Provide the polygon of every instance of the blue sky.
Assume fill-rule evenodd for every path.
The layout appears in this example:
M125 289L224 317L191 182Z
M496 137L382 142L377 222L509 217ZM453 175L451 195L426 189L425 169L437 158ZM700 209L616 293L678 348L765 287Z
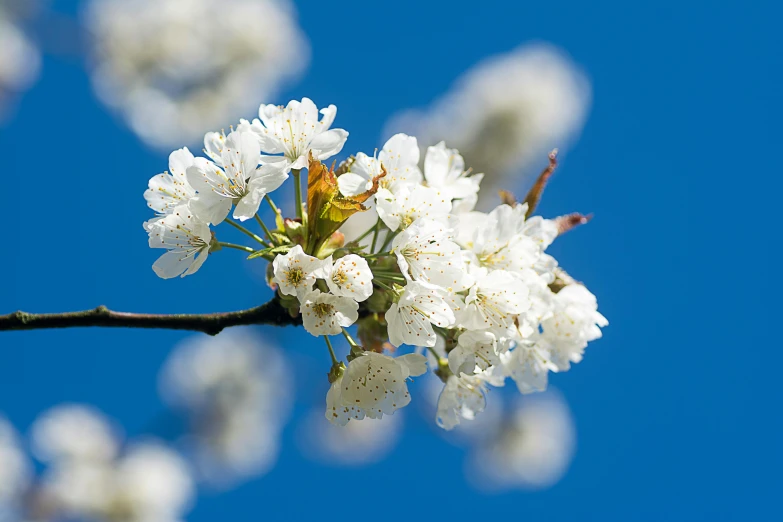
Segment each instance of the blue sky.
M352 132L347 149L372 151L389 116L403 108L425 106L445 90L460 73L486 56L507 51L526 41L545 40L562 48L590 75L594 104L581 138L568 152L539 209L547 217L574 211L595 212L595 220L552 246L555 257L598 296L601 311L611 320L603 339L591 345L584 362L552 379L571 405L578 433L577 454L566 478L548 491L485 496L472 491L462 477L462 452L438 439L425 421L409 421L401 443L385 463L356 471L313 464L299 455L291 434L274 471L231 492L201 496L188 521L302 518L341 519L362 510L378 521L410 517L511 517L529 520L772 520L777 508L772 496L780 489L781 392L775 377L782 364L778 325L780 279L773 261L780 180L775 156L781 136L781 9L771 2L658 2L634 5L623 2L507 2L487 0L480 3L428 2L297 2L301 22L313 45L312 65L303 80L271 102L304 96L339 106L338 125ZM214 256L194 278L160 281L149 268L157 255L148 249L141 223L150 215L141 196L149 177L166 168L166 156L146 148L94 98L80 58L46 56L41 79L22 99L15 118L0 130L6 186L0 193L0 216L3 222L0 310L57 311L106 305L129 311L202 312L250 307L269 297L263 282L241 267L241 254ZM90 402L121 421L130 435L142 433L162 408L155 386L159 367L182 334L166 332L71 330L0 335L0 410L24 431L40 411L64 401ZM262 334L285 339L309 366L329 365L324 348L298 332L265 329ZM304 407L325 391L325 382L298 384ZM76 2L60 1L54 8L72 14ZM221 284L239 273L241 285Z

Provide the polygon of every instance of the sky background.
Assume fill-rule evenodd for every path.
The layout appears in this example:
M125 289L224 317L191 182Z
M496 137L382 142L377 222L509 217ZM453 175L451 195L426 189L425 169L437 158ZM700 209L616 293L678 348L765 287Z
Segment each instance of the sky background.
M567 398L578 430L576 457L563 480L549 490L485 495L471 490L462 475L463 452L434 435L434 422L408 410L403 438L388 460L364 469L342 469L306 461L294 442L296 419L324 398L329 354L302 331L263 329L262 334L287 344L297 365L297 407L275 470L230 492L201 494L188 522L300 519L336 520L365 514L377 521L432 517L542 520L773 520L781 484L781 408L780 277L772 257L778 243L780 168L776 161L781 135L781 9L772 2L654 2L631 6L626 2L403 2L297 2L301 23L312 44L312 64L302 80L271 103L308 96L321 106L334 102L339 108L336 125L351 132L344 154L377 148L383 124L399 109L425 106L445 91L459 74L485 57L538 39L564 49L590 75L594 102L581 138L567 153L538 210L549 217L575 211L596 213L594 222L561 238L549 251L599 298L599 309L611 322L580 364L550 380ZM149 268L159 253L150 250L141 223L151 215L142 197L148 178L166 169L166 155L148 149L95 99L80 56L46 54L40 81L21 99L15 116L0 131L5 187L1 190L0 311L62 311L106 305L123 311L206 312L251 307L267 300L271 292L238 251L213 256L196 276L170 281L159 280ZM91 403L121 422L130 436L153 431L164 437L168 428L153 421L164 410L156 388L159 368L182 333L93 329L0 333L0 410L24 433L39 412L64 401ZM69 16L76 12L76 1L56 1L53 8Z

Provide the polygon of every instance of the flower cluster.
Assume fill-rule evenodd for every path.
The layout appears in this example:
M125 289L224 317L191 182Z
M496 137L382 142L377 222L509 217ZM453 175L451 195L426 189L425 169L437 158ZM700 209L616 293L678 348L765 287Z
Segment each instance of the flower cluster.
M151 247L168 250L152 267L163 278L195 273L210 254L224 247L247 251L251 259L269 260L268 280L282 306L298 317L311 335L324 337L332 359L325 417L336 424L388 415L410 403L408 380L427 372L427 350L432 370L445 382L438 404L437 424L448 430L483 411L489 386L502 386L509 376L523 394L546 389L548 372L568 371L571 363L580 362L587 343L599 337L607 321L597 310L596 297L568 276L545 250L561 234L588 219L576 214L550 220L531 214L557 161L553 151L549 166L523 202L504 192L503 203L488 213L474 211L483 175L467 170L461 154L442 143L427 148L423 159L416 138L397 133L373 156L359 152L331 169L321 162L341 152L349 133L331 127L337 112L333 105L320 110L306 97L283 106L261 105L258 119L241 121L229 134L211 132L205 136L205 157L195 158L186 148L171 153L169 172L153 177L144 198L158 215L145 224ZM256 248L219 241L210 227L226 221L256 241ZM269 196L291 176L294 182L294 214L288 218ZM364 233L347 241L341 229L349 218L364 213L378 217ZM346 365L338 359L329 336L344 335L350 348ZM265 200L275 215L275 226L267 226L258 212ZM253 218L263 230L259 236L241 224ZM307 169L306 201L301 192L302 170ZM416 348L415 353L398 354L402 345ZM358 343L347 329L357 326Z

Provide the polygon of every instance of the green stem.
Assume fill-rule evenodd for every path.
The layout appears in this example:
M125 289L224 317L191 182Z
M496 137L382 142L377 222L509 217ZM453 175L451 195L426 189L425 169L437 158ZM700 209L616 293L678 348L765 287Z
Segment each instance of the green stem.
M264 231L266 235L273 244L274 240L271 232L262 220L258 214L257 215L256 213L255 218L258 223Z
M325 335L324 338L328 347L331 358L333 365L337 365L338 363L335 353L330 340L329 338L330 337Z
M359 346L345 328L343 326L342 331L342 333L350 345L350 346L354 347L358 347Z
M238 223L231 219L226 219L225 222L231 225L247 235L262 244L262 245L269 246L262 238L250 231Z
M375 231L377 226L377 221L375 225L374 225L370 228L364 233L356 239L352 241L358 243L374 231Z
M398 233L400 231L392 233L390 230L382 245L380 249L381 251L385 251L391 243Z
M374 233L372 242L370 250L371 253L375 251L375 249L379 232L382 221L379 217L374 228Z
M376 278L377 279L373 279L373 284L374 284L384 289L389 291L393 291L393 289L387 285Z
M240 250L251 253L255 252L252 248L245 246L231 243L223 242L218 242L218 244L222 247L226 248L230 248Z
M280 216L282 215L280 210L276 205L268 194L266 196L265 194L265 199L273 211L276 215Z
M296 215L299 219L303 219L302 198L301 186L300 177L300 169L293 169L292 172L294 178L295 184L295 195Z

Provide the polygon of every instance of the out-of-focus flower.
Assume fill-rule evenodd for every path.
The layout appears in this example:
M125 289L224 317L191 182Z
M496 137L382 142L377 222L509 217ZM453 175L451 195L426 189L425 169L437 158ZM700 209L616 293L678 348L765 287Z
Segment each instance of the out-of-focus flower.
M32 474L32 466L22 449L17 434L12 426L0 415L0 520L11 520L10 515L18 505L21 498L30 482Z
M563 398L557 393L551 390L541 394L525 396L513 411L507 413L500 428L492 438L478 445L466 463L465 472L468 479L478 489L491 491L515 488L545 488L553 485L562 478L571 462L575 447L575 432L571 413Z
M359 422L350 422L345 426L336 426L326 421L321 410L316 410L305 418L298 430L298 438L301 451L308 458L334 466L361 466L377 463L386 458L395 448L402 430L404 417L401 412L378 419L367 418Z
M522 46L508 53L489 58L473 67L457 80L451 90L425 110L408 110L394 116L387 125L387 136L399 131L416 135L422 145L434 145L444 139L447 147L456 147L474 172L485 173L483 194L494 197L494 188L512 181L512 177L523 173L539 161L543 153L556 147L563 148L580 133L591 99L590 85L583 72L556 48L548 45L535 44Z
M211 338L200 337L189 339L176 348L161 372L161 391L167 402L183 411L187 415L192 431L184 442L188 445L202 480L218 486L227 486L244 478L264 474L274 465L279 451L280 433L287 419L293 398L291 372L279 351L268 343L254 336L247 330L234 330Z
M33 452L39 460L49 463L68 459L98 461L108 461L114 458L119 450L119 439L116 430L102 413L86 405L69 404L58 406L44 413L37 419L32 428L32 438Z
M92 36L92 81L98 96L122 115L134 131L151 146L164 148L194 142L207 131L216 129L255 109L253 100L273 97L280 87L300 74L309 62L309 46L296 21L291 3L286 0L89 0L83 20Z
M138 522L158 521L163 522L174 522L182 518L189 506L196 491L186 463L178 454L164 446L149 442L130 447L119 459L105 461L95 461L80 459L69 459L52 463L44 473L39 496L51 504L55 513L78 520L96 520Z
M17 24L12 11L6 7L4 2L0 7L0 123L3 119L16 97L30 87L38 77L39 73L41 60L40 51Z

